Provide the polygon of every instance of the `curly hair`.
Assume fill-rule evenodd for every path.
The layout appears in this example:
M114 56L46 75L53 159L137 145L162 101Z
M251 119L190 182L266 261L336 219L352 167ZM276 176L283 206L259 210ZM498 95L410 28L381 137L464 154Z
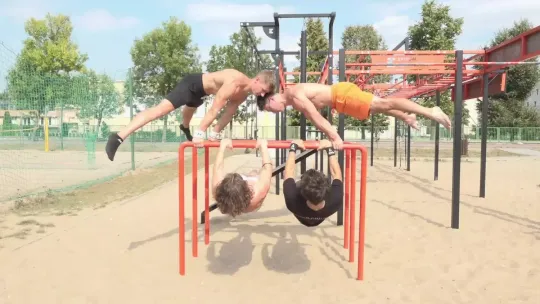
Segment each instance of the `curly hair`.
M247 183L239 173L230 173L225 176L221 182L216 188L215 197L218 207L222 214L228 214L234 217L244 212L244 211L250 204L253 195Z
M302 176L299 185L301 195L313 204L316 205L322 202L326 197L329 191L330 187L329 181L325 175L321 172L314 169L308 169Z

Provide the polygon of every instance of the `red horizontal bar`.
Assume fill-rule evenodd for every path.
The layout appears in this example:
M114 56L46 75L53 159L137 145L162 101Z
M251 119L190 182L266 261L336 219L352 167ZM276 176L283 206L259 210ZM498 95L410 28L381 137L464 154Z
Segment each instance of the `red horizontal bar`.
M387 67L396 66L456 66L456 63L414 63L413 64L407 63L388 64L386 63L348 63L345 65L351 67L354 66L364 66L368 67L373 66L389 66ZM517 62L464 62L463 65L465 66L476 65L480 66L495 65L529 65L540 64L540 62L523 62L519 61Z
M232 140L233 148L256 148L257 140ZM279 149L288 149L293 140L286 141L268 140L268 148ZM364 145L348 142L344 142L343 149L357 149L362 150L366 149ZM303 142L306 149L318 149L320 142L313 140L308 140ZM205 147L214 148L220 146L220 142L216 141L204 141L201 148ZM193 142L187 141L180 144L180 149L194 146Z
M300 72L285 72L282 74L287 75L299 75L302 73ZM321 72L307 72L307 75L321 75ZM334 74L336 74L335 71Z
M372 51L352 50L345 50L345 55L391 55L395 54L416 55L455 55L456 50L444 50L426 51L422 50L400 51L388 51L376 50ZM463 50L463 54L484 54L485 51L481 50ZM339 51L334 51L334 55L339 55Z
M422 75L445 74L452 74L452 75L456 73L456 71L452 69L444 70L435 70L421 71L415 72L414 70L406 69L395 69L397 70L389 69L385 69L383 70L378 70L374 71L366 70L346 70L345 73L347 75L373 74L411 74ZM463 74L480 75L484 72L481 70L463 70ZM333 73L338 74L338 70Z

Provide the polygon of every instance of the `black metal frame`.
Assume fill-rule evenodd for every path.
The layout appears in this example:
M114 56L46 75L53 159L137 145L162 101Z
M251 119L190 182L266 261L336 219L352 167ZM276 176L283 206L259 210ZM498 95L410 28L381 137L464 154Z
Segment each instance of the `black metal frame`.
M334 12L327 14L282 14L274 13L274 22L241 22L240 27L262 27L267 36L275 41L275 50L255 50L260 54L272 54L275 62L276 87L280 88L279 67L280 61L282 61L284 55L300 55L301 59L301 82L307 82L306 62L309 55L324 54L328 56L329 73L328 84L332 86L333 68L333 29L336 13ZM307 37L305 31L302 31L301 44L301 48L300 52L290 51L284 51L280 49L280 19L290 19L297 18L303 19L308 18L329 18L329 28L328 32L329 42L329 46L328 51L314 51L308 52L306 44ZM279 115L276 115L275 128L275 140L287 140L286 127L286 110ZM300 138L305 140L307 131L305 118L302 116L300 130ZM338 129L338 132L343 139L344 134L344 116L340 113ZM276 164L280 164L282 160L285 161L285 156L286 150L281 152L276 148ZM337 225L343 225L343 209L341 208L337 213ZM276 194L280 195L280 176L276 175L275 182ZM338 154L338 161L341 167L344 168L344 155L342 150ZM326 108L327 120L332 124L332 119L330 109ZM301 173L305 172L306 168L305 159L301 165ZM320 168L323 168L322 152L320 155Z

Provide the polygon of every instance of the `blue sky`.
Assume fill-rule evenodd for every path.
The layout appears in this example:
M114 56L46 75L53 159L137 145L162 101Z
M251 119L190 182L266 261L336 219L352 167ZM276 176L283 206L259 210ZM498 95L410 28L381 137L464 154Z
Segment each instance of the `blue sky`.
M123 79L125 72L131 65L129 51L134 39L140 37L172 16L176 16L192 26L194 42L199 46L202 60L208 59L208 49L214 44L227 44L229 35L238 30L240 21L271 21L274 11L286 13L323 13L335 11L337 15L335 23L334 45L338 48L341 43L341 34L347 25L373 24L383 36L390 48L404 38L408 26L419 20L422 1L390 1L386 0L372 1L340 0L326 1L302 0L292 1L250 0L205 0L193 1L189 0L117 1L94 0L89 2L61 0L0 0L0 41L16 53L21 49L22 41L25 37L24 20L30 17L42 17L48 12L70 15L74 24L73 39L90 58L86 65L99 72L104 72L118 79ZM494 34L499 27L511 25L513 21L522 17L528 18L536 25L540 24L540 0L440 0L452 7L451 14L455 17L465 17L464 32L457 42L457 48L475 49L487 42ZM284 20L281 27L281 45L284 50L298 50L297 43L302 27L302 21ZM4 75L13 58L2 49L0 53L0 77ZM256 32L260 37L264 37L262 49L272 48L273 41L263 36L262 32ZM288 67L297 64L291 55L286 61Z

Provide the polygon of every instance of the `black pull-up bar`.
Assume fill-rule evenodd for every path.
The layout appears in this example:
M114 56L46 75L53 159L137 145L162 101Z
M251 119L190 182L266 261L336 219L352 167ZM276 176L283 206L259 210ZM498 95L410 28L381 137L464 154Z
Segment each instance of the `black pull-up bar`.
M297 163L316 153L318 151L314 149L312 150L307 150L298 155L295 159L295 163ZM286 162L285 162L275 168L272 173L272 177L273 177L283 172L285 168ZM205 220L204 211L202 211L200 215L200 220L201 224L205 224ZM217 203L215 203L209 206L209 212L211 212L217 209Z
M324 14L275 14L276 17L285 19L288 18L331 18L336 16L336 14L337 13L333 12L329 14L328 13Z

